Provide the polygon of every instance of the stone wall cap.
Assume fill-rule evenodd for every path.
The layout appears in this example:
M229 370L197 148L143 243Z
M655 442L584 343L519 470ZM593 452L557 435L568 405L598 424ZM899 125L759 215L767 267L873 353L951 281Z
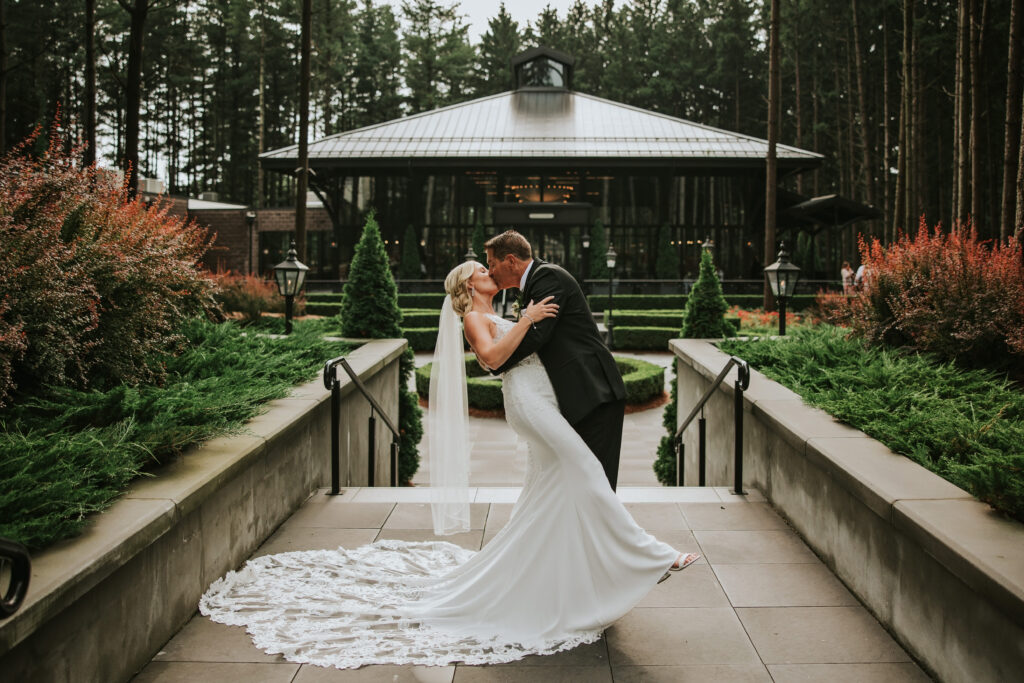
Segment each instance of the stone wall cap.
M985 596L1017 624L1024 625L1024 525L997 513L988 505L973 498L941 500L900 500L894 504L894 521L897 528L922 546L930 555L977 592Z
M7 652L63 608L79 598L169 530L176 520L174 503L167 500L144 500L122 499L107 510L92 516L79 537L58 542L32 558L32 571L28 593L20 610L13 616L0 623L0 655Z

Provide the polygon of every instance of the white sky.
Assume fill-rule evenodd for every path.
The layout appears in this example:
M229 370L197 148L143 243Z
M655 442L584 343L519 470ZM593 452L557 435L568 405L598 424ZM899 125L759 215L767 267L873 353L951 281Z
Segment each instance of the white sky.
M573 0L505 0L506 9L513 19L518 22L521 30L528 22L532 24L548 4L557 11L559 18L564 20L568 10L573 5ZM473 44L478 43L481 35L487 31L489 19L497 15L501 0L459 0L460 13L466 16L466 21L470 26L469 37ZM396 12L400 12L401 0L390 0L390 4L395 8ZM452 0L441 0L441 4L450 4ZM592 5L594 0L589 0L587 5Z

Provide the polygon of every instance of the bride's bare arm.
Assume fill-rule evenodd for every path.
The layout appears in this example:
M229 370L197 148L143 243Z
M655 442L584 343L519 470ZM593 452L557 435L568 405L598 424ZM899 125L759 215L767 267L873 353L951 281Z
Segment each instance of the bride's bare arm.
M550 301L553 297L549 296L536 304L532 302L523 312L519 321L499 341L494 341L491 327L493 323L484 315L470 310L464 317L464 331L470 346L480 361L489 368L496 368L505 363L522 341L530 327L537 321L557 315L558 305Z

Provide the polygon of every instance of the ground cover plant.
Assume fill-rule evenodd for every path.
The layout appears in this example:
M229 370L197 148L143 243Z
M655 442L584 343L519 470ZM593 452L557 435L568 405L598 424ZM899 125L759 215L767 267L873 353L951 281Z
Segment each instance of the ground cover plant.
M741 357L766 375L796 392L809 404L818 407L931 470L998 509L1024 522L1024 392L1003 375L985 370L969 370L927 354L907 353L884 347L868 347L841 328L825 325L795 329L786 339L727 340L718 344L721 351Z
M279 339L248 333L236 322L217 324L194 318L180 329L187 350L167 360L164 384L118 385L103 391L56 387L32 397L23 397L0 412L0 534L37 549L79 533L87 515L107 508L134 478L185 452L190 446L220 435L242 432L245 422L260 412L264 402L285 396L293 385L314 379L324 359L350 351L351 345L323 340L316 326L297 327L290 337Z

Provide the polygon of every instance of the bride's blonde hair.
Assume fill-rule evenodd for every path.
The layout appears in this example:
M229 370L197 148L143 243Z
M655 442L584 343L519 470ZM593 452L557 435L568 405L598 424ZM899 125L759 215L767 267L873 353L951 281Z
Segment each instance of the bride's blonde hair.
M451 297L453 310L461 317L472 309L472 299L469 292L468 282L480 264L474 261L468 261L460 264L451 270L445 279L445 291Z

